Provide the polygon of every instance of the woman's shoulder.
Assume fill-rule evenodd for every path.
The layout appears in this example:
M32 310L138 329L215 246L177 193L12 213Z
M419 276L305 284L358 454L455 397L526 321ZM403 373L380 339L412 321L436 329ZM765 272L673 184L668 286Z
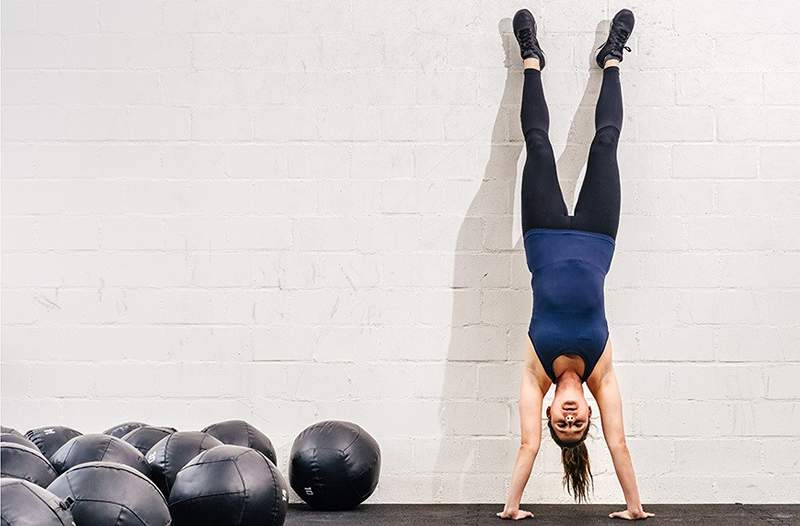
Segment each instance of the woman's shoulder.
M537 384L542 390L543 394L546 394L552 384L552 381L545 370L529 338L526 348L524 366L526 372L531 375Z

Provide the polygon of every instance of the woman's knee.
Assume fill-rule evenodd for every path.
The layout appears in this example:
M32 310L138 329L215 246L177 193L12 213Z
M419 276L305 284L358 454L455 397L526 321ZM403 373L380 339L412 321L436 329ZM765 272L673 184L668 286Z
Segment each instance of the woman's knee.
M614 150L617 146L620 134L620 130L613 126L606 126L596 131L591 147L591 150Z
M549 153L551 149L549 138L547 132L537 128L532 128L525 131L524 136L527 150L529 154L540 155L545 155Z

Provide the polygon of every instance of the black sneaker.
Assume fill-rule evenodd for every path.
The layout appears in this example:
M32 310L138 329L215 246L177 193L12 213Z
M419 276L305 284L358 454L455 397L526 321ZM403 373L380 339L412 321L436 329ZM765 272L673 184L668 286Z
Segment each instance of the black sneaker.
M600 68L603 68L606 60L611 58L623 61L623 49L629 52L632 50L625 45L633 30L635 22L633 12L627 9L621 9L614 17L612 21L607 40L599 49L596 60Z
M521 9L515 15L513 19L513 28L515 36L519 44L522 59L535 58L539 58L540 69L543 69L545 65L545 59L544 54L539 46L536 34L537 30L535 19L530 11L526 9Z

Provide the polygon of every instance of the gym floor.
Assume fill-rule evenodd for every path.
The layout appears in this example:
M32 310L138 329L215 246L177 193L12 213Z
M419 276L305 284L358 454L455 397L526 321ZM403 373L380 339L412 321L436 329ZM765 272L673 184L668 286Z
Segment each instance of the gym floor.
M374 526L427 526L432 525L475 526L507 524L493 515L502 507L498 504L446 505L364 505L353 511L343 512L324 512L314 511L302 504L292 504L285 525L290 526L334 525L339 526ZM656 517L647 520L644 524L651 526L662 524L679 525L772 526L789 526L800 525L800 505L755 505L727 504L691 505L664 504L647 506L647 510L656 513ZM531 509L536 515L533 520L521 521L526 524L547 525L623 525L623 521L607 518L609 512L621 510L621 506L605 505L536 505L525 509Z

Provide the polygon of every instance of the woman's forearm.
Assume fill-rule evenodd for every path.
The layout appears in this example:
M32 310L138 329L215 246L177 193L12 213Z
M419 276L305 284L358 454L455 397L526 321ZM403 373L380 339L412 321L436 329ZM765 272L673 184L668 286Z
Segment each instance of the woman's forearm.
M610 451L617 477L621 486L628 509L638 510L641 509L641 503L637 485L633 463L628 449L626 445L621 445L610 449Z
M506 502L506 509L516 509L519 507L523 492L530 476L534 462L538 452L538 448L527 446L520 446L513 471L511 484L509 490Z

